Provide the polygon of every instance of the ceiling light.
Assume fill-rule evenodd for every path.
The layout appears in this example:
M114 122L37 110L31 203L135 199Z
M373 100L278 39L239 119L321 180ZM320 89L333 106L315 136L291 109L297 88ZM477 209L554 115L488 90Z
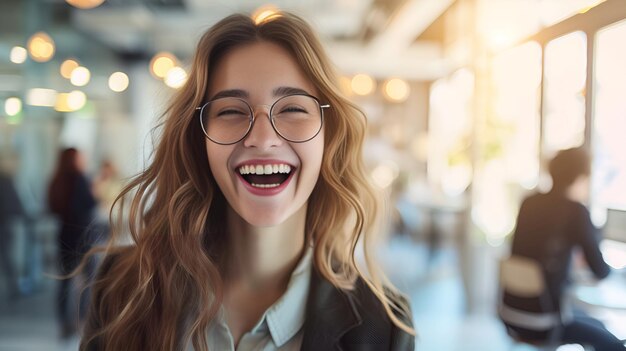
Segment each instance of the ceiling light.
M115 72L109 77L108 84L110 89L115 92L122 92L127 89L127 88L129 84L129 78L125 73L121 72Z
M395 102L400 102L405 101L408 97L410 92L410 88L407 82L402 79L394 78L387 81L384 85L384 94L390 101Z
M176 89L182 87L185 83L187 79L187 73L183 68L179 67L174 67L168 71L167 75L164 80L165 84L170 87Z
M174 55L168 52L160 52L153 57L150 63L150 70L153 75L157 78L161 79L165 78L169 71L176 66L177 59Z
M14 46L11 50L10 54L10 58L11 62L18 64L20 64L24 63L27 57L27 50L24 48L20 46Z
M69 106L68 101L69 93L60 93L57 95L56 102L54 108L56 111L61 112L69 112L73 111Z
M76 111L80 109L85 106L87 99L86 94L83 92L79 90L75 90L71 92L70 92L67 97L67 101L68 107L72 109L72 111Z
M70 80L73 70L79 67L79 63L76 61L72 59L67 59L61 64L60 69L60 74L65 78Z
M349 78L345 76L340 76L339 79L339 87L342 92L346 95L350 95L354 92L352 92L351 84L352 80Z
M352 90L358 95L362 95L362 96L370 94L375 88L375 83L373 79L369 76L365 74L357 74L352 78L351 85Z
M82 66L79 66L73 70L71 74L70 81L73 85L78 86L84 86L89 83L90 77L90 71L86 68Z
M50 36L43 32L38 32L31 36L27 45L29 53L32 59L38 62L47 62L53 57L55 50L54 42Z
M100 5L105 1L103 0L66 0L67 3L77 8L82 9L89 9L94 8Z
M14 116L21 112L22 110L22 102L19 98L15 97L9 97L5 102L5 106L4 106L6 114L9 116Z
M56 102L54 107L56 111L63 112L71 112L79 110L85 106L86 102L86 94L79 90L75 90L69 93L59 93L57 96Z
M46 106L50 107L55 105L57 92L52 89L34 88L27 91L26 100L27 104L34 106Z

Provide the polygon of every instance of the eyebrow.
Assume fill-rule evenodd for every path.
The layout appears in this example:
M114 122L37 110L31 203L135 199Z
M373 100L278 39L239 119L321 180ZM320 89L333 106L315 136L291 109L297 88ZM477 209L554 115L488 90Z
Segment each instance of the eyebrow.
M212 101L216 99L228 97L245 98L249 98L249 93L246 91L239 89L232 89L228 90L224 90L220 91L212 96L208 101Z
M273 95L276 96L283 96L297 94L303 94L310 95L310 93L305 90L300 88L290 87L285 86L283 87L279 87L274 89L273 91Z
M240 89L229 89L220 91L212 96L209 100L210 101L221 98L229 97L233 97L245 99L249 99L250 95L247 91ZM294 87L282 86L283 87L278 87L273 90L273 96L277 97L296 94L312 95L304 89Z

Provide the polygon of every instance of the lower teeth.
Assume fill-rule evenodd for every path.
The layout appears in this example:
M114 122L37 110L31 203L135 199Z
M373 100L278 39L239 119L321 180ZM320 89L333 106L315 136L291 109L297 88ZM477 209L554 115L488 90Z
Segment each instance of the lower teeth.
M252 183L250 184L254 187L261 188L274 188L279 186L281 184L258 184Z

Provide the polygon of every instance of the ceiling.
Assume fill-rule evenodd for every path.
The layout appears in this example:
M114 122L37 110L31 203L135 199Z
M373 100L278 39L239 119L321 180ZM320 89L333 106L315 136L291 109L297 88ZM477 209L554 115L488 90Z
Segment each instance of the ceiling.
M189 58L200 35L218 20L234 12L252 13L267 2L256 0L108 0L99 7L89 10L75 9L61 0L1 0L0 5L0 28L2 35L0 42L0 53L4 54L14 45L24 45L29 35L43 29L54 38L57 45L56 59L73 56L84 62L92 61L97 65L109 66L113 62L147 60L158 51L171 51L183 61ZM418 80L432 80L448 73L450 65L442 55L442 41L432 37L421 40L423 35L452 4L453 0L276 0L271 3L282 10L288 10L304 16L317 30L332 59L344 74L366 73L381 78L396 76ZM10 62L2 61L0 74L8 72Z

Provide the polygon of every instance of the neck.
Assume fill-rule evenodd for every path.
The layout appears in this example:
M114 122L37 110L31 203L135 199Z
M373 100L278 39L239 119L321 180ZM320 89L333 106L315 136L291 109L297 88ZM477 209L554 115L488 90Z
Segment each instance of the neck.
M552 192L558 194L567 198L567 199L585 204L589 199L589 185L587 176L579 176L575 181L570 184L566 186L557 187L553 187Z
M275 289L284 290L289 280L291 273L297 264L303 252L304 244L304 232L306 213L306 204L284 222L275 226L267 227L254 227L246 222L233 210L229 207L227 216L228 230L230 238L227 250L227 270L225 278L227 286L236 286L256 290L271 290Z

